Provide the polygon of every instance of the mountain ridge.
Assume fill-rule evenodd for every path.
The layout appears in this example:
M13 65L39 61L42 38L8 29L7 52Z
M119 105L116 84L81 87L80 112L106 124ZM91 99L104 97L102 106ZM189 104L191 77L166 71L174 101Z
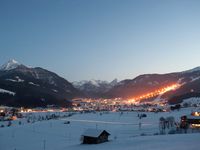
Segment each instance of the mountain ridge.
M195 93L200 93L200 67L196 67L192 69L180 72L175 72L163 74L151 73L153 74L146 74L140 75L132 79L126 79L119 81L115 79L111 82L99 80L86 80L78 82L70 82L62 77L53 72L47 70L40 67L28 67L20 63L15 60L11 60L4 64L0 68L0 99L1 97L0 104L11 105L39 106L45 106L49 104L62 105L68 105L67 100L71 100L75 98L118 98L127 99L140 96L158 89L163 88L172 84L181 84L180 88L173 91L169 91L161 96L169 101L172 99L174 101L173 97L177 97L183 95L190 95L191 91ZM30 101L26 101L27 98ZM16 94L9 94L14 93Z
M10 66L0 70L0 89L2 89L2 91L10 91L16 93L15 95L11 95L7 93L3 92L0 93L0 104L6 105L17 106L37 107L38 106L46 106L50 104L53 105L65 106L69 106L70 104L69 100L74 99L72 98L83 96L83 95L78 89L74 88L72 84L70 82L63 78L59 76L55 73L47 70L40 67L30 68L18 63L13 63L13 67L12 65L3 65L6 66Z

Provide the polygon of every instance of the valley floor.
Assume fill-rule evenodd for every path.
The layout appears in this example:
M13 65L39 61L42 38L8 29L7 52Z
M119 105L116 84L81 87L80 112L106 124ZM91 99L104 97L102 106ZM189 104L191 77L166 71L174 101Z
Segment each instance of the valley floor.
M28 124L22 121L22 125L18 125L18 120L16 120L12 126L8 127L0 128L0 150L68 150L98 150L102 149L109 150L154 150L175 150L179 149L184 150L195 150L199 149L200 145L199 138L200 140L200 133L180 134L168 135L153 135L159 132L159 119L161 116L165 117L170 116L174 116L179 122L180 116L190 114L193 108L187 108L179 111L160 113L146 113L148 117L140 119L137 117L138 113L136 112L123 112L123 115L119 112L101 113L94 113L82 114L78 113L70 117L56 120L52 120L46 121L36 122L32 124ZM89 128L93 128L104 129L108 131L111 135L109 138L109 142L101 144L95 145L83 145L80 140L82 133ZM141 129L139 129L139 122L142 122ZM70 124L65 124L63 123L70 120ZM6 123L0 122L0 125ZM42 114L35 114L36 116Z

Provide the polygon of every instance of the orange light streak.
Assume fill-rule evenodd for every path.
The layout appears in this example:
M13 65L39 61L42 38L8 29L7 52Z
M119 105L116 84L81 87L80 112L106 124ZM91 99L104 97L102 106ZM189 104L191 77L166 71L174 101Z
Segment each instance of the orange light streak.
M143 99L146 99L151 98L156 96L161 95L169 91L177 89L182 85L175 83L177 84L173 84L169 86L167 86L165 87L154 91L140 96L136 97L133 98L128 100L128 103L134 103Z

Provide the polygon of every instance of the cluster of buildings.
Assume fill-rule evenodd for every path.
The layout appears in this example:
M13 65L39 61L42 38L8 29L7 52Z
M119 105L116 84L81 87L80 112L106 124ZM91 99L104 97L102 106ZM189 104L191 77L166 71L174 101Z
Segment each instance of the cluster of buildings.
M121 98L109 99L90 99L84 98L86 99L77 99L73 100L72 109L75 111L142 111L159 112L163 112L167 111L166 105L162 103L152 104L154 103L149 104L151 103L131 103L127 100L119 99Z
M18 118L22 118L24 113L29 113L46 112L66 112L70 110L67 108L59 108L55 107L57 108L50 106L52 107L43 108L37 107L39 108L22 108L24 107L18 108L4 106L0 106L0 121L9 121L16 120Z
M197 112L193 112L189 115L185 115L181 117L181 126L185 127L186 128L194 128L192 129L196 128L200 128L200 111L195 111Z
M22 115L19 111L18 109L10 107L4 106L0 106L0 121L7 121L16 120L17 118L21 118L22 116Z

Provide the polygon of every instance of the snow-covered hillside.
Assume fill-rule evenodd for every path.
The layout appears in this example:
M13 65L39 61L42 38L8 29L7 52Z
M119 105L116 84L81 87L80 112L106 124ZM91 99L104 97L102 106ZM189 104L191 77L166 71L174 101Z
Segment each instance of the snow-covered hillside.
M190 105L196 104L200 106L200 97L190 97L192 98L184 99L182 103L185 104L183 103L192 104Z

